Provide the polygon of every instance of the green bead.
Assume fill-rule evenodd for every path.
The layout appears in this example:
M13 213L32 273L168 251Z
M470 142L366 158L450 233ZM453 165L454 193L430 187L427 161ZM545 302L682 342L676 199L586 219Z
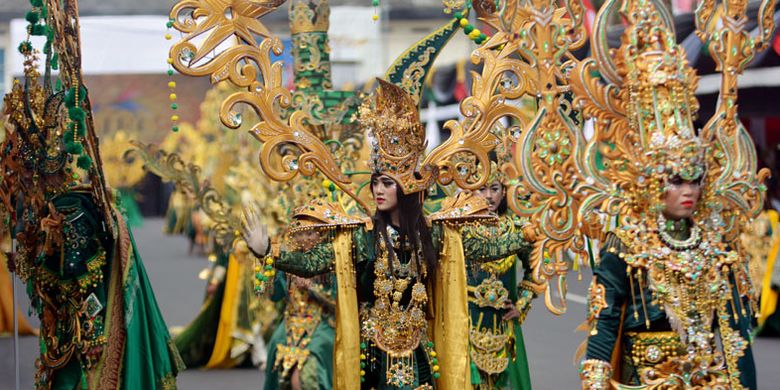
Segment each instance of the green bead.
M435 379L439 379L440 375L440 374L441 373L437 372L433 374L433 376Z
M272 265L267 265L266 264L265 269L269 271L273 269Z
M454 14L454 18L456 19L460 19L464 17L463 16L462 12L457 12Z
M166 23L166 27L169 28L173 27L173 22L169 21Z
M380 2L379 0L373 0L372 3L374 7L379 6Z
M474 26L470 24L463 28L464 33L468 35L470 33L474 30Z
M176 110L178 107L179 106L175 103L172 103L171 105L171 109Z
M484 40L488 39L487 38L486 34L482 33L481 33L478 38L484 41Z
M432 341L430 341L427 343L427 347L429 348L433 348L434 344Z
M361 342L360 345L360 349L366 349L367 347L365 343Z
M179 127L177 126L173 126L171 130L174 132L178 132L179 131Z
M360 362L360 366L361 368L365 368L366 366L365 362Z
M169 69L167 72L168 76L173 76L174 72L172 69Z
M436 358L432 358L431 363L434 365L438 365L438 359Z

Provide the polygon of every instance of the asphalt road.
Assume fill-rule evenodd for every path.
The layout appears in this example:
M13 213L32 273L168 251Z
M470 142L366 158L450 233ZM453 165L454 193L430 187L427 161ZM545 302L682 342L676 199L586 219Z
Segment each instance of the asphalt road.
M540 299L529 314L523 329L534 389L545 390L578 389L579 383L573 357L578 346L584 339L584 333L574 331L585 315L584 296L590 276L586 272L580 282L575 276L569 279L569 308L566 314L559 316L551 314ZM157 300L169 326L184 326L196 315L201 303L205 284L196 275L209 264L205 258L187 255L188 245L185 238L162 236L162 219L147 219L143 227L135 229L136 240L155 291ZM262 375L257 369L237 369L212 371L188 370L179 376L179 388L184 390L217 389L223 390L238 389L260 389L262 385ZM754 346L760 389L780 389L780 371L777 366L780 359L780 339L756 339ZM33 363L38 352L36 337L23 337L20 343L21 389L32 389ZM14 389L13 342L8 338L0 338L0 390ZM22 309L27 310L27 299L25 295L19 299Z

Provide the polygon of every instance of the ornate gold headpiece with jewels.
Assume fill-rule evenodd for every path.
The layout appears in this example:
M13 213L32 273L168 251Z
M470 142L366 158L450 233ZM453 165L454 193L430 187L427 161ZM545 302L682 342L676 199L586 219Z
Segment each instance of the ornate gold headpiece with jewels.
M427 165L418 168L427 144L425 137L425 128L420 122L417 106L412 97L401 88L379 78L379 89L362 104L359 110L360 124L368 133L371 150L369 167L373 173L387 175L399 183L404 194L415 193L427 189L436 179L437 170L435 166Z
M499 124L494 128L493 132L496 136L497 142L494 150L495 154L495 161L491 161L491 166L490 175L485 185L489 185L493 182L497 180L504 186L510 185L518 176L518 171L513 162L513 149L519 135L519 130L514 131Z
M629 24L622 37L622 45L611 52L604 50L605 42L594 42L596 57L595 63L610 84L601 84L586 73L595 62L583 61L572 71L571 86L586 116L601 118L610 117L611 121L597 121L594 145L604 164L600 171L603 177L620 188L626 216L637 210L659 213L662 209L661 200L666 182L675 175L685 180L696 180L705 174L707 141L698 137L693 124L699 106L694 94L698 78L686 60L684 51L675 43L675 33L664 8L655 6L651 1L632 1L626 3L621 11ZM610 110L587 98L594 89L607 92L621 102ZM595 30L601 34L601 25Z
M219 118L231 129L241 126L240 116L233 111L241 103L247 103L261 118L249 132L263 144L260 153L261 169L274 181L289 181L299 173L309 177L318 170L335 185L357 201L366 212L371 210L357 195L351 179L339 166L331 144L327 145L312 126L312 114L304 110L293 110L288 119L280 116L277 108L288 109L294 101L282 85L281 64L271 62L271 52L280 53L280 40L274 36L265 37L258 45L255 41L239 40L234 44L223 45L213 56L205 56L204 50L212 51L217 43L227 40L231 35L240 36L244 24L232 24L222 19L220 12L226 9L212 7L206 0L180 1L172 10L173 27L185 33L184 38L172 47L170 54L173 66L180 72L190 75L211 75L212 81L227 80L242 89L225 100ZM501 104L499 100L491 99L496 89L503 88L510 95L522 93L522 86L499 87L503 70L493 67L496 55L484 54L490 63L482 78L474 83L473 92L481 94L464 103L465 126L453 121L447 125L451 132L450 139L432 151L423 162L419 162L425 148L424 129L420 124L418 111L424 82L437 56L459 27L458 20L454 18L415 44L395 60L384 77L386 81L365 106L391 113L383 118L364 108L365 120L360 118L363 128L373 121L378 124L390 118L395 119L393 129L373 128L382 157L393 156L379 170L390 173L393 166L406 194L424 189L437 178L443 186L455 181L458 186L471 189L478 188L483 183L473 181L474 175L456 175L453 155L471 154L484 164L481 182L487 179L489 164L487 154L495 145L495 137L489 131L502 116L513 116L516 110ZM395 140L389 132L402 129L413 130L410 134L397 132L399 148L391 147ZM263 15L252 11L243 16L256 18ZM295 152L282 156L281 147ZM485 105L472 100L489 100ZM436 165L443 174L436 176ZM202 39L210 44L196 44Z
M565 0L562 8L553 0L529 2L500 2L497 19L485 19L495 26L512 26L515 35L497 33L485 44L515 53L530 64L547 64L523 70L528 93L537 96L537 115L525 126L517 142L515 165L520 171L521 183L510 188L507 198L510 209L535 221L525 232L535 242L531 260L537 280L548 280L545 297L548 308L557 313L565 311L565 276L570 266L564 255L571 250L595 261L594 250L588 239L603 241L609 225L619 216L623 226L646 224L651 230L660 209L665 179L676 176L689 181L702 177L705 183L697 217L710 225L728 241L744 228L744 223L761 208L764 172L756 170L755 147L736 115L736 79L756 52L765 48L774 26L772 0L764 0L759 8L757 36L752 38L744 26L746 3L738 0L723 0L724 13L713 12L716 2L703 2L696 12L697 34L710 44L711 53L723 78L716 112L699 134L692 125L699 107L694 95L696 78L675 38L672 17L660 0L607 0L597 15L590 41L593 56L580 61L570 54L587 40L584 11L580 0ZM615 13L620 12L628 23L619 49L609 47L606 30ZM571 114L566 102L581 112ZM593 131L584 131L582 118Z

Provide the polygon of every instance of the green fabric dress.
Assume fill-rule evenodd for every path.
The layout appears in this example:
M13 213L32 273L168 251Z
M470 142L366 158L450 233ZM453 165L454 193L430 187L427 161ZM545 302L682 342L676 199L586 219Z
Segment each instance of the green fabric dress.
M612 360L613 352L619 339L626 340L625 334L629 332L668 331L673 330L664 310L652 303L652 293L649 288L641 288L638 280L634 277L632 289L627 271L627 263L618 256L625 251L625 247L616 236L610 234L600 256L601 260L594 270L595 282L604 286L606 306L599 313L595 326L595 334L591 333L587 340L586 359L596 359L608 362ZM619 380L622 384L640 385L637 369L627 357L631 346L626 342L622 342L618 350L622 355ZM751 347L748 346L743 357L739 359L738 364L742 384L747 389L756 389L756 372ZM731 326L738 328L743 338L750 341L751 316L738 313L738 321L734 321L734 313L729 313ZM740 298L734 292L735 302ZM642 305L642 301L646 302L646 311ZM644 281L643 285L647 286L648 281Z
M529 250L529 246L519 230L499 240L485 239L485 235L473 234L475 230L495 228L488 225L477 225L462 229L462 239L465 258L481 261L497 260L516 253ZM374 295L375 231L368 231L362 227L354 229L352 234L353 256L356 271L358 304L362 307L371 307L376 299ZM275 263L275 267L282 271L304 277L312 277L332 270L334 255L331 241L326 241L305 252L295 251L283 251ZM365 374L361 389L399 389L389 384L386 370L388 359L386 352L372 345L368 345L365 354L375 363L364 366ZM413 389L424 384L434 385L433 372L425 346L421 343L414 352L413 384L400 389ZM441 224L433 224L431 233L435 251L439 253L442 246L443 232ZM400 303L404 306L410 301L412 284L410 283ZM401 254L399 249L394 248L399 259L408 259L409 256Z
M307 351L308 355L298 367L300 373L301 389L306 390L329 390L333 388L333 373L335 328L334 305L336 297L335 276L329 273L315 279L330 279L323 284L312 280L312 287L305 291L295 291L296 287L288 287L287 276L282 272L278 272L275 277L271 300L275 302L286 301L285 313L268 343L268 354L264 380L264 390L290 389L290 376L292 369L284 376L280 375L284 372L283 364L284 356L278 356L281 348L290 347L289 342L295 343L294 347ZM313 327L313 331L307 329L299 338L295 339L296 329L291 328L288 318L292 318L296 325L300 321L311 321L307 328ZM298 299L302 302L291 302L292 299ZM296 352L288 353L291 359ZM312 314L320 314L316 318L312 316L308 318Z
M137 228L143 226L143 216L141 212L137 201L136 200L136 192L131 188L121 188L117 189L119 201L118 202L119 207L127 223L130 228Z
M482 263L474 259L469 259L467 277L469 292L469 311L471 319L471 333L489 333L493 335L501 334L507 337L506 346L498 351L491 351L487 348L480 348L478 340L471 340L470 353L473 385L478 388L507 388L527 390L531 389L530 375L521 326L517 318L512 320L510 325L501 320L507 311L499 306L504 302L497 297L505 289L508 299L513 303L518 301L517 274L517 263L519 259L524 271L524 279L530 280L532 273L528 260L529 252L525 250L507 258L488 263ZM521 227L520 220L512 214L501 216L497 231L499 237ZM484 370L490 364L494 364L498 362L507 362L507 368L499 373L489 373Z
M63 217L61 234L63 238L61 249L49 254L41 253L35 274L28 280L28 290L33 306L41 320L41 356L36 381L38 387L58 389L115 388L120 389L176 389L175 375L184 367L172 343L132 236L121 218L115 220L118 232L116 241L106 229L101 210L87 192L69 192L54 198L53 205ZM76 336L80 338L85 345L76 343ZM74 347L72 355L66 351Z

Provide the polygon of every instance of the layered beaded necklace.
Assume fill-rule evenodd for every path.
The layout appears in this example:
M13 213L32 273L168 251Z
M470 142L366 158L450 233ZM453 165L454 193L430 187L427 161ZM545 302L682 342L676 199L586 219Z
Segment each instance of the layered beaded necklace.
M635 235L631 241L633 249L625 258L627 263L636 273L641 285L643 268L647 273L647 279L656 305L664 309L673 328L677 330L688 351L687 360L695 363L705 374L720 375L726 370L722 365L724 356L730 372L737 373L736 364L738 357L743 355L747 344L729 324L729 304L735 316L739 303L734 302L729 280L730 268L737 260L736 252L720 249L718 234L702 235L700 227L695 225L689 227L688 221L667 221L661 215L658 220L658 230ZM712 325L717 313L724 354L718 352Z
M374 293L376 300L370 309L362 315L363 319L361 334L362 338L376 346L387 354L386 369L387 383L396 387L410 386L414 383L415 373L414 352L427 333L427 322L424 309L428 299L425 284L426 271L421 254L399 243L397 231L388 226L387 234L393 247L402 253L406 252L410 253L409 263L401 264L398 254L392 255L384 239L378 235L377 254L375 262L375 270ZM411 299L405 306L400 302L411 284Z

